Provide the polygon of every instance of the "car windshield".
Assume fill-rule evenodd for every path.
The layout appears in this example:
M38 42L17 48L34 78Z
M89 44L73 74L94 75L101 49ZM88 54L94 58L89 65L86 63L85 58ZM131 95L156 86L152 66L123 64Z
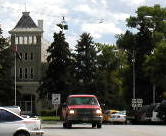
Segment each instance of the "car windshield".
M95 97L70 97L68 100L68 104L71 105L98 105L98 101L97 100Z

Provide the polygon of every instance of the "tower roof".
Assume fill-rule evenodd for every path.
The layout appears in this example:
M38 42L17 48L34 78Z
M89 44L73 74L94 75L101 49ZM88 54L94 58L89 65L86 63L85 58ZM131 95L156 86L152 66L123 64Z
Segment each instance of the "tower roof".
M28 32L33 33L43 33L43 29L41 28L39 27L41 26L37 26L33 20L29 15L30 12L22 12L23 15L22 16L16 25L15 28L8 32L11 34L20 33L20 32L23 33L30 33Z
M37 28L37 26L29 15L30 12L23 12L23 14L19 21L15 27L16 28Z

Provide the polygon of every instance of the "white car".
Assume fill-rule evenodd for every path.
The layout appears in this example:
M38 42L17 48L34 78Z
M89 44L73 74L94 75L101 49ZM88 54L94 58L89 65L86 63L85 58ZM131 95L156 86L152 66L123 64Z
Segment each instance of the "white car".
M3 107L0 107L0 136L42 136L44 132L41 129L41 123L39 119L24 118L17 114Z
M126 123L126 113L122 112L120 112L112 114L110 120L109 118L109 122L116 123Z

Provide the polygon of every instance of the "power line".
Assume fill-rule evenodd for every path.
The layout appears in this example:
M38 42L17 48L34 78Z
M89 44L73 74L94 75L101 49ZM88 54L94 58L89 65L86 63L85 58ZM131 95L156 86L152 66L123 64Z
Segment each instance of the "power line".
M100 23L100 24L105 22L105 19L103 18L94 18L90 17L92 18L86 18L82 17L81 16L81 20L84 20L84 22L89 23ZM31 13L33 13L37 14L41 16L44 16L53 18L57 18L57 19L61 20L62 17L68 17L65 15L66 16L62 15L54 15L42 13L37 11L31 10ZM18 12L18 9L13 8L10 6L4 6L0 5L1 8L6 9L6 8L14 11ZM27 11L27 0L25 0L25 11ZM76 18L78 17L74 17L70 16L69 18L74 19L72 20L77 19L79 19L80 17Z

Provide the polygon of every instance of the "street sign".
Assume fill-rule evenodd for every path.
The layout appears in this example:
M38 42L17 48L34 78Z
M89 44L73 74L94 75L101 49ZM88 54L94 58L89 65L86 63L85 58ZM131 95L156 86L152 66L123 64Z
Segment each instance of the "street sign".
M143 99L138 98L136 99L132 99L131 106L132 104L133 109L142 107L143 101Z
M60 103L61 98L61 94L52 94L52 104L57 105L61 104Z

